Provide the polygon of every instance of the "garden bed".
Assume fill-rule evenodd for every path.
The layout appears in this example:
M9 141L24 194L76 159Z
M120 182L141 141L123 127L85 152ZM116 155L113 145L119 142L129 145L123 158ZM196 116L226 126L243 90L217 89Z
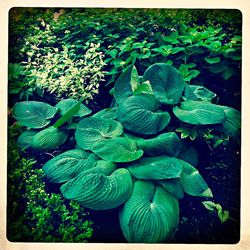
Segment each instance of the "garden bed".
M25 213L25 218L18 218L18 213L30 209L26 193L29 188L25 179L30 170L20 166L20 176L16 176L18 170L9 159L8 175L16 178L8 180L8 239L15 241L107 242L122 243L128 242L199 243L219 243L230 244L237 243L240 238L240 141L241 79L240 65L241 61L241 24L239 19L229 20L227 13L238 18L240 14L236 11L210 10L207 18L202 10L164 10L126 10L118 9L115 15L121 22L117 22L112 16L113 10L77 9L17 9L11 11L10 36L15 43L10 45L9 96L9 127L16 122L29 128L28 119L19 118L19 113L32 108L22 107L22 102L36 101L49 104L51 109L61 101L74 98L75 102L64 112L56 113L46 119L59 131L67 131L67 137L53 147L45 148L43 143L32 142L33 138L19 140L19 146L26 146L25 150L16 149L15 141L24 129L9 135L13 140L13 151L18 152L21 159L36 159L31 169L44 171L45 176L37 174L41 187L48 196L59 195L62 208L64 203L69 215L66 219L59 214L59 220L63 220L65 231L59 228L57 236L47 236L48 232L35 231L40 222L35 217L36 206L40 206L41 211L50 211L48 217L44 217L44 225L53 221L53 212L56 205L52 203L39 204L41 196L37 198L31 211ZM77 149L98 155L98 161L108 161L118 165L118 169L109 173L126 169L126 176L132 176L131 186L125 183L127 190L119 202L112 209L103 201L105 209L97 202L84 203L84 198L74 197L82 204L82 208L71 206L67 198L75 195L68 183L74 176L63 180L62 174L53 173L51 166L47 162L66 151L74 149L77 144ZM177 231L170 236L155 235L148 238L132 234L143 228L141 222L127 223L127 217L132 216L124 206L132 198L130 189L136 189L141 184L170 196L169 207L179 203L179 219L172 215L173 225L167 229ZM133 169L143 166L144 161L151 165L151 158L167 156L160 159L168 163L168 157L175 157L176 165L183 164L194 174L193 165L200 173L199 188L189 191L183 176L182 187L186 193L181 200L177 191L163 190L157 178ZM93 142L93 147L83 138L90 138L86 132L94 127L103 133L101 126L96 128L96 122L102 123L107 120L111 140L118 145L130 150L131 155L127 158L126 153L112 155L111 149L104 152L106 145L101 146ZM78 230L81 237L68 238L69 231L74 229L74 210L82 222L86 221L86 227ZM149 142L162 134L169 136L165 140L173 140L173 145L168 146L167 151L161 154L163 141L155 148ZM23 235L20 231L15 238L12 229L25 223L31 216L32 220L27 226L33 229L31 235ZM151 113L161 116L160 120L149 117L143 126L143 121L133 121L138 116L145 117L144 113L148 106ZM118 114L101 115L97 118L93 118L97 112L107 109L118 110ZM200 164L195 164L197 156L183 155L189 147L195 147ZM26 183L16 194L12 189L16 180ZM31 131L44 130L45 126L38 124L30 126ZM24 201L19 211L16 205L12 210L14 196L18 202ZM202 201L213 202L216 207L206 209ZM80 102L91 110L91 114L78 115L85 109ZM131 101L138 113L128 116L134 111L129 107ZM176 82L174 87L166 82L164 77ZM149 20L147 24L143 16L144 12L148 12ZM172 171L172 179L181 177ZM92 125L82 121L94 119ZM182 149L175 145L177 140L180 145L185 144ZM18 222L11 222L13 213ZM167 208L159 202L160 210ZM125 213L118 221L121 210ZM34 20L30 24L24 17ZM47 42L42 36L51 37ZM133 149L130 143L134 143L137 149ZM84 210L82 217L79 213L80 209ZM138 18L131 18L135 12ZM186 110L184 102L190 105ZM19 22L19 26L15 28L15 22ZM189 90L187 86L199 90ZM225 119L218 117L223 113ZM197 181L193 179L188 186ZM144 233L149 231L145 225ZM195 113L186 115L190 110ZM72 122L74 127L68 128ZM62 183L65 189L60 189ZM166 216L166 226L169 221ZM172 94L168 93L171 88Z

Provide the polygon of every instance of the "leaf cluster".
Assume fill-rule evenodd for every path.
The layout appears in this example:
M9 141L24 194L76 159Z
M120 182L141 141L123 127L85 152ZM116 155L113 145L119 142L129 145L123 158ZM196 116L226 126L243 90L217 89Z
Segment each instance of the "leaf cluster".
M238 11L226 10L205 10L131 9L26 9L18 8L12 10L10 17L11 21L11 40L16 41L11 50L19 51L12 54L10 62L17 63L25 68L23 76L18 77L14 83L10 82L10 93L19 93L21 98L29 98L35 91L41 95L45 88L59 97L63 95L75 98L83 97L88 101L96 95L104 79L108 83L114 83L119 75L132 65L135 65L140 73L144 72L147 67L154 63L159 62L167 63L179 69L186 82L201 83L208 87L212 83L207 82L207 76L218 75L226 80L240 73L241 47L241 35L239 25L242 17Z
M49 242L86 242L92 236L93 230L91 226L92 222L87 219L87 212L76 202L72 201L68 202L64 200L60 194L52 193L47 192L45 184L42 180L44 175L42 170L36 168L36 161L32 159L25 159L19 152L15 142L16 138L21 132L21 128L17 124L9 128L8 159L8 192L7 215L7 236L10 241Z
M64 198L78 202L83 206L95 210L103 210L115 208L120 206L120 224L125 237L130 242L163 242L170 239L174 234L178 226L179 218L179 205L178 200L186 193L193 196L212 197L212 192L196 168L198 161L198 156L196 150L185 145L175 132L168 130L168 125L174 120L195 126L210 126L224 134L231 137L236 136L240 127L240 112L232 108L212 103L216 94L204 87L195 85L188 85L178 71L168 64L158 63L151 65L141 77L134 66L129 68L119 76L112 91L114 98L113 106L88 117L84 117L77 123L74 138L76 142L76 148L57 155L46 163L43 167L46 179L51 182L62 184L60 188ZM71 118L80 110L81 99L55 123L53 129L58 127ZM26 109L16 108L23 103L17 103L14 109L14 115L18 120L18 109L23 112L20 122L27 122L30 114ZM40 140L43 141L44 150L52 142L33 137L31 145ZM40 111L35 120L33 115L32 123L40 120L41 112ZM53 138L56 132L52 131L49 138ZM56 107L60 108L63 103L58 103ZM190 138L195 139L194 131ZM32 102L24 103L29 106ZM183 133L182 139L187 136ZM63 105L64 110L68 108Z

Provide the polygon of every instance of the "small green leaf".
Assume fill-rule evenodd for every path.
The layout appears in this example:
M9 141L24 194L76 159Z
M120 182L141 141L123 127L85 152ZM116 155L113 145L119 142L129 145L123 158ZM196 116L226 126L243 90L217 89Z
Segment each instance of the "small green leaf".
M139 78L137 70L135 66L133 66L131 74L131 77L130 82L132 91L133 91L138 88L139 84Z
M223 139L218 139L213 146L213 148L215 148L219 146L219 145L223 143Z
M144 82L138 86L136 87L138 88L134 89L133 94L140 94L142 93L149 94L153 95L153 90L151 85L149 81L146 81Z
M229 67L224 71L223 71L222 75L225 80L228 80L234 73L234 69L230 67Z
M191 131L190 129L190 135L189 136L192 141L196 139L197 135L197 131L192 129Z
M222 223L226 222L229 218L229 211L227 210L223 210L225 211L221 210L219 211L218 212L218 216L221 222Z
M221 57L206 57L204 58L206 62L210 64L219 63L221 59L219 58Z
M216 209L216 204L214 202L210 201L203 201L202 203L205 207L207 209L210 211L215 211Z
M190 135L188 130L184 131L181 133L181 139L182 139L186 138Z

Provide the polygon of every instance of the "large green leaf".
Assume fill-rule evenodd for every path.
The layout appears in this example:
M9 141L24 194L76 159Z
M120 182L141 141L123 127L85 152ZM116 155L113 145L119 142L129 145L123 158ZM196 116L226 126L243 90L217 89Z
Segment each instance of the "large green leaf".
M58 107L59 112L61 115L65 115L72 107L78 103L77 100L69 98L70 99L64 99L60 101L56 104L57 109ZM79 109L74 115L76 117L83 117L91 113L92 111L87 107L83 104L81 102Z
M164 179L176 178L180 177L182 170L182 161L179 159L171 157L163 156L159 156L157 157L144 157L133 163L132 162L128 168L129 172L130 170L131 175L139 179L163 180Z
M189 100L190 100L199 101L197 100L209 101L216 97L216 94L203 86L193 85L186 85L184 93L185 98Z
M186 101L181 103L180 108L176 106L173 108L173 112L178 119L185 122L190 124L201 125L214 124L218 124L222 123L225 119L225 114L221 106L205 101L194 101L188 100Z
M230 107L222 106L222 107L224 110L225 116L226 118L222 125L223 127L224 132L229 136L235 136L237 133L241 125L241 117L240 112L235 109L234 109Z
M180 181L184 191L188 194L193 196L208 197L213 197L212 193L210 189L205 181L199 173L198 170L188 163L187 163L183 161L183 169L180 177Z
M175 178L171 179L163 180L158 181L159 184L164 187L165 191L166 190L178 199L182 199L184 195L184 192L179 178Z
M149 155L155 156L164 154L170 156L177 156L180 152L183 146L182 142L176 134L175 132L167 132L169 133L165 133L161 134L154 138L150 139L139 139L137 142L139 146L143 149L143 151Z
M155 100L154 96L145 94L141 94L137 95L128 97L125 101L118 106L118 119L123 125L126 129L135 133L142 134L155 134L163 130L167 126L170 121L170 116L168 112L164 112L159 110L159 103Z
M157 63L152 65L145 71L145 72L143 76L143 81L145 81L149 80L150 83L153 89L154 94L159 101L164 104L176 104L180 101L182 94L183 91L185 87L185 83L182 77L178 71L173 67L169 65L162 63Z
M27 130L29 131L25 131L18 137L17 141L17 145L23 149L25 149L31 146L31 142L33 137L34 137L35 134L37 134L37 131L31 130Z
M122 204L128 199L132 192L132 179L127 169L122 168L115 170L112 174L108 176L102 173L102 171L98 172L90 173L86 174L84 173L79 175L75 178L69 181L61 186L61 191L65 199L70 199L75 200L81 203L85 207L95 210L102 210L111 209L117 207Z
M131 80L131 76L133 68L133 66L130 66L119 76L115 83L114 88L114 97L117 103L122 103L128 96L132 95Z
M24 126L37 129L38 128L42 128L46 126L50 123L50 119L53 118L56 113L58 109L48 104L43 102L31 101L25 101L23 102L18 102L14 105L13 110L13 115L16 120Z
M32 148L39 150L49 150L54 149L59 146L63 144L66 140L68 136L67 133L62 130L56 128L52 126L42 130L33 136L30 144Z
M230 107L213 104L207 101L194 101L188 100L181 103L180 108L176 106L173 109L174 114L176 115L178 119L187 123L198 125L216 124L220 124L222 126L223 130L227 135L231 136L235 136L240 127L241 123L241 117L239 111Z
M143 243L154 243L165 242L171 238L176 231L179 221L179 208L178 201L162 187L156 186L151 182L138 180L134 184L133 193L125 204L120 213L120 224L124 235L128 242Z
M51 182L58 183L66 182L67 181L75 177L80 174L80 173L88 170L94 168L97 163L98 158L93 154L90 154L80 149L73 149L60 154L56 156L47 162L43 167L43 171L45 174L47 180Z
M196 167L198 164L199 163L198 154L195 148L191 147L184 146L182 151L181 152L178 156L178 158L182 159L183 160Z
M100 157L105 160L115 162L128 162L136 160L142 156L143 154L143 150L138 149L138 148L137 144L133 141L123 137L115 137L117 138L113 138L96 142L92 147L92 151L98 155Z
M82 148L87 150L91 150L94 144L94 143L99 142L108 138L116 137L122 134L123 133L123 129L122 125L118 122L110 119L91 117L87 118L85 118L81 120L78 124L75 135L76 141L78 145Z
M117 107L113 107L115 108L110 108L102 109L102 110L98 112L93 115L92 116L92 117L99 118L113 119L117 119Z

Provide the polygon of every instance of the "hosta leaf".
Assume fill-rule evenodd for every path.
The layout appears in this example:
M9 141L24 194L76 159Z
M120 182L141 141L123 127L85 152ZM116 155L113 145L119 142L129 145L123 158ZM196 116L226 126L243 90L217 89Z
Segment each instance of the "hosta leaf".
M214 124L222 123L225 119L225 115L223 110L219 105L213 104L209 102L203 101L194 101L188 100L186 101L181 103L180 108L176 106L173 108L173 112L177 118L184 122L191 124L199 125Z
M162 187L156 186L151 182L138 180L134 184L133 193L123 207L120 213L120 224L124 235L128 242L145 243L154 243L165 242L171 238L176 231L179 221L179 208L178 201Z
M167 132L169 133L165 133L161 134L154 138L150 139L139 139L137 142L140 147L141 147L143 151L149 155L156 156L165 154L169 156L177 156L180 152L182 148L183 144L182 142L176 134L177 133L171 132Z
M66 99L59 101L56 105L56 106L58 109L60 114L63 115L67 113L67 111L75 105L77 104L77 100L69 98L70 99ZM83 104L81 104L79 110L74 116L81 117L85 116L91 113L92 111L89 109Z
M139 149L138 148L137 144L135 142L123 137L116 137L118 138L114 138L101 141L97 142L93 145L92 150L95 153L100 157L105 160L113 162L128 162L136 160L142 156L143 155L143 151Z
M133 68L133 66L131 66L127 68L127 70L122 73L118 78L115 83L114 88L114 97L117 103L122 103L128 96L132 95L132 91L130 82L131 80L131 75Z
M43 167L43 171L45 174L47 180L51 182L58 183L59 183L65 182L75 177L82 172L86 171L93 168L97 163L97 158L94 154L90 154L80 149L73 149L60 154L56 156L47 162Z
M109 119L101 118L92 117L88 118L85 118L81 120L78 124L75 135L76 141L78 145L82 148L87 150L91 150L95 142L100 142L105 139L108 138L116 137L122 134L123 132L123 128L121 124L113 120Z
M61 191L65 199L70 199L75 200L81 203L85 207L95 210L102 210L111 209L117 207L123 203L128 199L132 192L132 179L127 169L122 168L115 170L109 177L101 173L96 173L82 174L71 180L61 186Z
M38 150L49 150L54 149L59 146L63 144L66 141L67 137L67 133L63 131L52 126L42 130L32 137L31 143L31 147Z
M113 107L115 108L107 108L100 111L93 115L92 116L92 117L99 118L113 119L117 119L117 107Z
M161 180L165 179L176 178L180 177L182 170L182 161L176 158L164 156L159 156L157 157L144 157L135 162L130 164L128 168L129 172L130 170L131 175L139 179Z
M127 98L124 102L119 105L118 110L118 119L123 125L126 129L135 133L142 134L155 134L163 130L167 126L170 121L170 116L168 112L158 111L159 104L152 95L141 94L139 95L131 96Z
M216 97L216 94L208 89L202 86L194 85L186 85L184 93L185 98L189 100L192 100L196 101L200 100L205 101L209 101Z
M197 166L199 162L198 158L198 154L195 148L191 147L184 147L182 151L178 156L178 158L179 158L192 165L196 167Z
M17 141L17 145L23 149L25 149L31 146L31 141L34 135L37 134L37 131L29 130L28 131L24 131L18 138Z
M143 81L145 81L149 80L150 83L152 87L154 94L159 101L164 104L176 104L180 101L185 85L185 83L180 74L175 68L169 65L162 63L158 63L149 67L145 72L143 76Z
M184 195L184 192L181 185L180 180L179 178L172 178L174 179L161 180L157 182L166 190L178 199L182 199Z
M194 101L188 100L181 103L180 108L176 106L173 109L174 114L182 121L192 124L200 125L213 124L221 124L223 129L224 133L229 136L235 136L240 127L241 120L240 112L230 107L213 104L209 102L205 101Z
M222 106L223 107L226 118L222 125L223 127L224 132L229 136L235 136L237 133L241 125L241 116L239 111L230 107Z
M198 170L191 165L183 161L183 169L181 174L180 181L184 191L188 194L193 196L208 197L213 197L212 193L205 181L199 173Z
M38 128L42 128L46 126L50 123L50 119L53 118L56 113L58 109L46 103L34 101L25 101L23 102L17 102L13 108L13 115L16 120L24 126L37 129Z

